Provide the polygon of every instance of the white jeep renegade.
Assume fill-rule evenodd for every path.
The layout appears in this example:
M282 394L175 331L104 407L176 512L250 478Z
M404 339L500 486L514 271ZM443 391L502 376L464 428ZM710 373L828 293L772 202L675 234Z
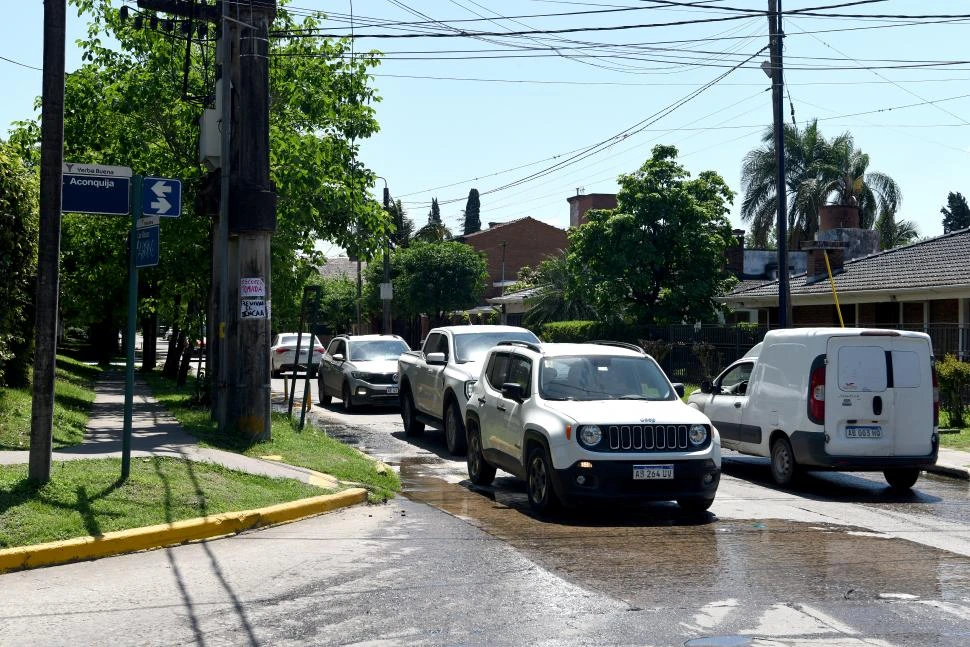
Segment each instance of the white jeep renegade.
M681 401L684 386L672 384L654 359L637 346L615 342L594 342L583 344L536 344L525 342L503 342L490 350L468 402L466 417L469 478L476 485L491 485L498 467L526 481L529 503L537 513L546 513L562 504L584 499L624 498L646 500L674 500L689 511L704 511L713 503L721 471L720 439L707 417Z

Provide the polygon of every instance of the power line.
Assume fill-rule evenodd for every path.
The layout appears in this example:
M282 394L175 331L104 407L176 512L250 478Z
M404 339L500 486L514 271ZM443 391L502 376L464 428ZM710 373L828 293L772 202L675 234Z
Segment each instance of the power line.
M29 69L40 71L43 71L43 68L23 63L0 55L0 59L9 63Z

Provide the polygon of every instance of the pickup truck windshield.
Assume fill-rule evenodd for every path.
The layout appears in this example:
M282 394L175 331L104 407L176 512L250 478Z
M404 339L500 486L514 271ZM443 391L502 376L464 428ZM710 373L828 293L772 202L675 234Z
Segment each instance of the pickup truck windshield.
M540 369L540 396L548 400L569 400L590 401L616 399L647 400L675 400L677 396L661 369L651 360L643 357L617 356L564 356L543 358Z
M482 361L488 350L501 341L525 341L539 344L539 339L531 332L524 330L520 331L485 333L459 334L454 335L456 362L461 363Z
M409 347L404 342L396 340L377 340L373 341L356 341L351 344L350 351L350 360L355 361L365 361L392 360L396 359L403 353L409 351Z

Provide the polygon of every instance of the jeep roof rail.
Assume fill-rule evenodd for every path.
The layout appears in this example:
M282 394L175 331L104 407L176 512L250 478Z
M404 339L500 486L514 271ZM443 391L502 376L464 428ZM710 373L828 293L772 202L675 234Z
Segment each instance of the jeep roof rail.
M613 346L635 351L645 355L648 353L641 347L631 343L608 340L592 340L586 343L602 345Z
M496 343L496 346L507 345L514 346L518 346L522 347L527 348L536 352L541 352L541 349L539 345L533 342L524 341L518 340L503 340Z

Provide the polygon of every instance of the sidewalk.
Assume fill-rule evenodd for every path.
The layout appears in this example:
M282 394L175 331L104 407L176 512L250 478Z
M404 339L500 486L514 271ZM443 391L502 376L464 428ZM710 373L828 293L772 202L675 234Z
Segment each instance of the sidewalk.
M936 465L926 468L927 472L959 479L964 480L970 480L970 452L940 447L939 451L938 460Z
M362 488L351 488L335 494L318 496L266 508L229 513L159 525L45 544L0 550L0 573L10 570L69 562L173 545L233 534L249 529L286 522L366 501L367 492ZM289 478L330 490L341 485L336 478L313 470L211 448L199 447L195 438L186 433L175 419L168 415L161 404L153 398L147 384L136 376L133 407L131 457L164 456L217 464L233 470L276 478ZM84 439L80 445L54 451L51 458L55 461L121 457L124 416L125 383L123 370L106 374L95 386L95 398ZM0 465L27 464L29 460L29 451L1 451Z

